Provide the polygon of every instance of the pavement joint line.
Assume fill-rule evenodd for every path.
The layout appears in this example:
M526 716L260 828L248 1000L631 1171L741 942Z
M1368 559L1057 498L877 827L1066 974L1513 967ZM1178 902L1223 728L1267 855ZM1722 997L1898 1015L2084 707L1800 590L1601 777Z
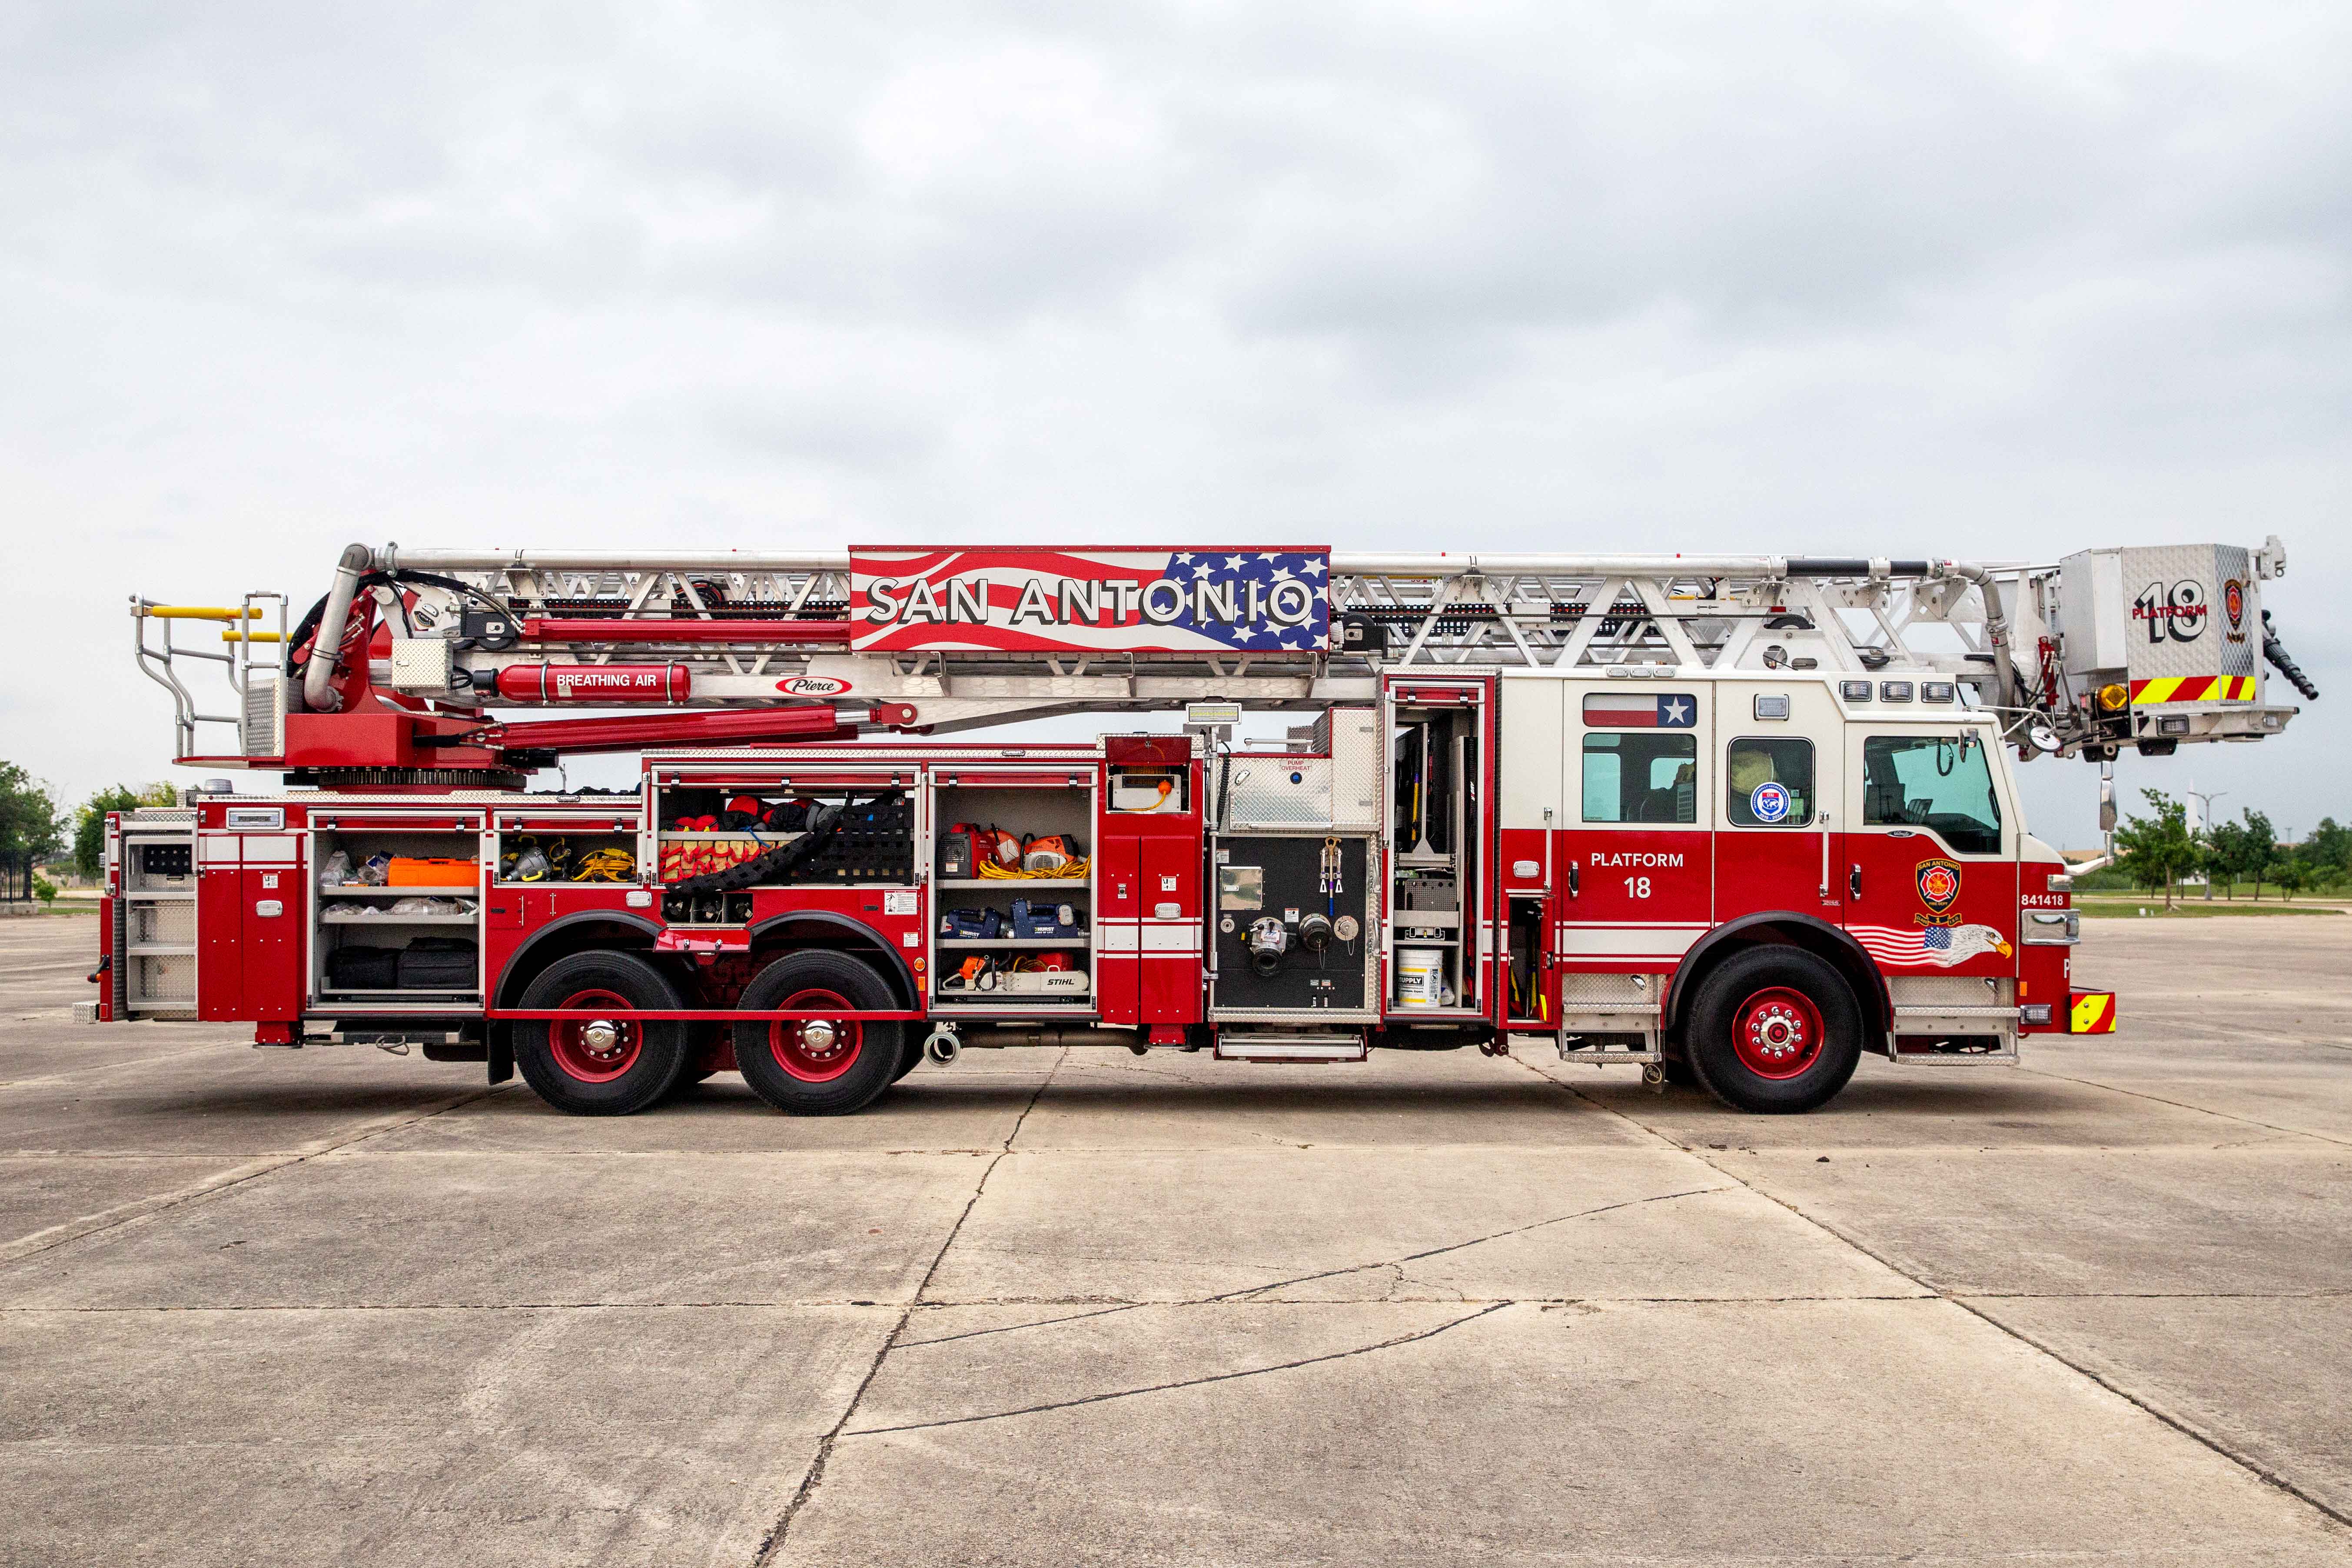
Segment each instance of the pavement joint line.
M461 1094L411 1115L379 1119L337 1137L318 1141L293 1152L230 1167L206 1179L164 1194L137 1199L36 1231L0 1246L0 1265L12 1264L87 1237L129 1225L329 1153L376 1135L410 1126L501 1091L504 1086L492 1086Z
M2028 1068L2021 1069L2032 1075L2098 1089L2280 1133L2312 1138L2340 1146L2352 1147L2352 1140L2326 1133L2280 1126L2252 1118L2168 1099L2144 1091L2038 1068Z
M2274 1468L2148 1398L2137 1393L1971 1303L1969 1297L1932 1284L1826 1221L1807 1212L1793 1202L1752 1185L1708 1157L1713 1152L1684 1148L1683 1152L1900 1277L1905 1278L1988 1326L2071 1371L2235 1466L2260 1481L2300 1501L2340 1526L2352 1527L2352 1514L2324 1500ZM1667 1138L1627 1112L1595 1100L1564 1080L1553 1079L1530 1064L1518 1063L1528 1070L1661 1140ZM2056 1074L2039 1074L2102 1089L2108 1087ZM2137 1096L2168 1104L2156 1096ZM2203 1110L2202 1107L2182 1106L2190 1110Z
M1158 1393L1231 1382L1365 1355L1427 1340L1519 1303L1514 1300L1502 1300L1437 1326L1346 1350L1257 1367L1040 1404L1019 1408L881 1427L851 1429L845 1436L876 1436L968 1425L1082 1406Z
M995 1154L981 1173L970 1197L951 1226L891 1330L884 1339L836 1422L823 1436L797 1489L753 1552L752 1568L772 1563L784 1545L792 1524L820 1488L830 1457L912 1316L955 1240L979 1202L994 1170L1012 1152L1021 1129L1071 1050L1065 1045L1035 1085Z
M938 1299L914 1303L919 1311L969 1311L1007 1307L1107 1306L1110 1311L1244 1308L1360 1307L1492 1304L1699 1307L1838 1304L1848 1302L2185 1300L2321 1300L2352 1297L2352 1289L2269 1292L2194 1291L2036 1292L1980 1290L1769 1294L1631 1295L1591 1292L1574 1296L1315 1297L1261 1300L1204 1299L999 1298ZM501 1302L467 1301L89 1305L0 1304L0 1317L170 1315L208 1313L388 1313L609 1310L635 1311L887 1310L905 1303L832 1297L782 1300L718 1299L687 1301L571 1300ZM1022 1328L1045 1327L1108 1314L1090 1311L1045 1321L897 1343L895 1351L934 1345Z
M1267 1292L1380 1268L1391 1268L1574 1220L1650 1204L1734 1189L1730 1186L1717 1186L1624 1200L1395 1258L1338 1268L1225 1292L1168 1303L1128 1302L1041 1323L1013 1324L908 1342L900 1348L942 1343L1108 1315L1156 1304L1199 1306L1243 1302Z

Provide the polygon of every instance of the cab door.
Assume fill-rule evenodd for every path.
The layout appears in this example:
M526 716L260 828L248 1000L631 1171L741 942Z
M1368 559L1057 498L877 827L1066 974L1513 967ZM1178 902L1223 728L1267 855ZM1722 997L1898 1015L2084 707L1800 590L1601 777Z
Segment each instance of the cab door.
M1839 873L1843 809L1844 723L1826 689L1818 682L1739 682L1723 683L1716 719L1717 805L1720 820L1715 884L1715 920L1725 924L1752 914L1793 912L1835 924L1841 920L1844 890Z
M1712 797L1715 770L1710 754L1714 695L1708 683L1646 680L1564 683L1563 777L1570 781L1559 859L1551 879L1559 916L1558 961L1567 973L1669 973L1710 924L1714 857Z
M1845 836L1845 927L1890 975L2014 976L2019 826L1990 752L1990 726L1888 722L1853 726L1849 735L1848 790L1858 808Z

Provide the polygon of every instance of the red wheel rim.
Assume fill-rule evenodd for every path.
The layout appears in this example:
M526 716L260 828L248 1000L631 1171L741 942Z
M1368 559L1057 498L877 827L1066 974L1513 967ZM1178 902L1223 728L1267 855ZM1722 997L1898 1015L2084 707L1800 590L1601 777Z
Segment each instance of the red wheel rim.
M606 1016L595 1018L561 1018L549 1021L549 1041L555 1062L566 1075L583 1083L607 1083L625 1074L635 1064L643 1047L642 1025L625 1016L635 1009L627 997L604 988L578 991L556 1005L560 1010L595 1010Z
M1819 1058L1824 1044L1824 1028L1820 1012L1811 997L1793 988L1773 987L1752 994L1740 1006L1734 1019L1733 1037L1736 1054L1744 1068L1767 1079L1788 1079L1803 1074Z
M863 1027L861 1021L836 1018L818 1020L771 1020L769 1040L771 1051L780 1068L803 1082L821 1083L838 1079L853 1067L862 1051ZM813 988L793 993L775 1005L780 1011L848 1010L855 1005L838 993L826 989Z

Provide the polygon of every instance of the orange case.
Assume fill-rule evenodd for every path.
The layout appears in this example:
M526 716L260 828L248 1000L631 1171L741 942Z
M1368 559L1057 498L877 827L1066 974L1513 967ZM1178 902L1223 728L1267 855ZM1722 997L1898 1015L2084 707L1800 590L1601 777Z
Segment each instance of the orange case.
M455 858L433 858L395 857L390 861L386 885L397 887L471 887L478 881L478 867L476 861Z

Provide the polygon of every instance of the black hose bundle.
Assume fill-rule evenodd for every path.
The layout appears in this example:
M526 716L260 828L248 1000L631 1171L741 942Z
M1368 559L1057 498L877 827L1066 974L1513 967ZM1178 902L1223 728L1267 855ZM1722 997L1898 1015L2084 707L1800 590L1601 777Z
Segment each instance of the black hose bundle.
M2319 695L2317 689L2294 661L2276 637L2272 623L2271 612L2265 609L2263 613L2263 652L2265 658L2299 692L2306 700L2316 700Z

